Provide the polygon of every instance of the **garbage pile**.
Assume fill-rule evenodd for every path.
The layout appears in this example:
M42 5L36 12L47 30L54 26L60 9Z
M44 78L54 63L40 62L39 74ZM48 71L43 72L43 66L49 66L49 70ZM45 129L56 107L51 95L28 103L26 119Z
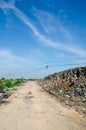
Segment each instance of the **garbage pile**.
M45 90L51 94L52 94L57 97L58 97L59 100L67 105L71 107L73 107L78 111L83 113L86 114L86 65L85 67L81 67L67 70L62 72L56 73L52 75L50 75L39 81L39 83Z
M7 102L8 102L8 97L11 96L12 92L13 94L13 90L9 90L8 86L7 88L6 86L3 91L3 92L0 93L0 104Z

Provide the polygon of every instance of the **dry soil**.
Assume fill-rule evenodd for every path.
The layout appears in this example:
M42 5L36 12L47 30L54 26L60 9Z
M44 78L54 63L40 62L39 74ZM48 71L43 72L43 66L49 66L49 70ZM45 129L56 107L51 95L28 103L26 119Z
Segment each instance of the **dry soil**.
M78 113L72 108L66 108L66 106L62 106L56 99L56 98L46 92L38 85L37 86L37 82L30 81L26 83L25 82L24 86L19 87L17 91L15 91L13 95L9 98L9 103L1 105L0 108L0 130L86 130L86 120L83 116Z

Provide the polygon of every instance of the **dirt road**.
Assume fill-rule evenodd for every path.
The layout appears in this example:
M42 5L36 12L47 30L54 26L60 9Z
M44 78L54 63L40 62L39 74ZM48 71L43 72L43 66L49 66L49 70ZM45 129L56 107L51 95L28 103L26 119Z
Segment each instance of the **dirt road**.
M0 106L0 130L86 130L86 121L81 115L76 112L72 108L70 109L67 108L62 106L56 99L56 98L46 92L39 86L38 86L36 82L27 82L29 83L25 83L24 86L20 87L19 88L10 98L10 102L8 104Z

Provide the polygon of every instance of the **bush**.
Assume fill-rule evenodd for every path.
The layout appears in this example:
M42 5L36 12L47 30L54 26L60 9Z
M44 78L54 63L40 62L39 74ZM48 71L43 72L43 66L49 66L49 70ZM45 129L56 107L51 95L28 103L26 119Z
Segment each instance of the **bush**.
M12 84L10 80L6 80L5 85L6 86L9 88L13 87L12 86Z
M18 79L13 82L13 87L16 86L20 86L22 82L22 80Z
M4 85L1 79L0 82L0 92L3 92L4 86Z
M20 86L22 82L22 79L10 80L5 80L1 79L0 82L0 92L2 92L4 88L5 85L5 87L8 86L6 87L10 88L17 86Z

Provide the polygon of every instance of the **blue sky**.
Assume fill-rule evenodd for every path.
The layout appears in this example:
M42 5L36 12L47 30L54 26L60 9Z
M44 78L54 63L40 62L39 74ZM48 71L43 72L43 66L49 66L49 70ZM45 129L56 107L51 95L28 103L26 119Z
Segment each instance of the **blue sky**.
M85 65L86 61L86 1L84 0L48 0L44 1L40 0L0 0L0 72L0 76L7 75L16 76L14 77L23 76L37 78L42 77L46 74L48 74L60 71L69 68L78 66ZM47 64L49 66L47 71L46 73L46 68ZM74 65L69 65L69 64L73 64Z

